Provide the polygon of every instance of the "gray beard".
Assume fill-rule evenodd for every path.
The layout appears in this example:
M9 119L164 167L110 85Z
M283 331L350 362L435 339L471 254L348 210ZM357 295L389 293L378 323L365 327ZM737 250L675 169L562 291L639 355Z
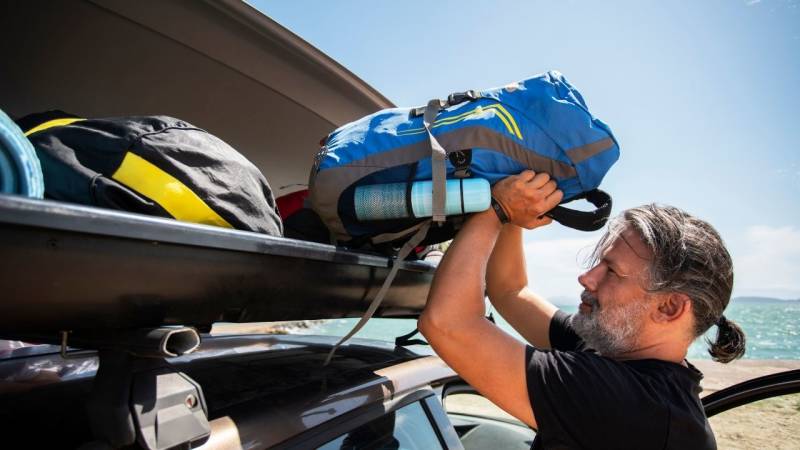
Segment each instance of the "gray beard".
M585 342L588 347L593 349L603 356L614 357L633 351L637 346L639 334L644 324L644 317L649 306L645 299L635 301L610 309L599 307L597 298L585 291L581 295L582 300L592 306L591 312L587 313L578 312L572 315L570 322L574 330Z

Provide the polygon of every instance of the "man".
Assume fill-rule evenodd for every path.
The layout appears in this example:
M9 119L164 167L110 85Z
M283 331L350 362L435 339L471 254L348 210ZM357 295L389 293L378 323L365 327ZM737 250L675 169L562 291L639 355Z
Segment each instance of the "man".
M664 449L716 449L716 444L698 396L701 374L684 359L690 343L715 323L721 329L709 353L723 363L743 355L744 336L739 327L721 316L731 295L733 276L731 259L718 234L710 225L677 209L652 205L629 210L611 224L594 252L593 267L577 279L584 288L579 312L570 317L528 290L522 243L522 228L531 229L549 224L552 220L541 215L558 204L563 196L547 174L527 171L498 182L492 189L499 211L490 210L473 215L463 226L438 268L419 327L439 356L484 396L537 431L533 448ZM484 291L496 309L532 346L525 346L485 319Z

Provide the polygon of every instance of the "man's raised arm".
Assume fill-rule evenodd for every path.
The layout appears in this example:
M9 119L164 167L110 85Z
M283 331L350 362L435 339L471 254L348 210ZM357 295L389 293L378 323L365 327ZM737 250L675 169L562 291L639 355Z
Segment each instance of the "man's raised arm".
M487 294L492 304L502 317L525 339L535 347L543 349L550 349L549 330L550 322L557 309L554 305L534 293L527 287L528 283L523 245L523 229L513 224L505 224L502 229L487 265ZM535 175L547 177L545 172Z
M487 398L531 427L536 427L535 417L527 394L525 356L525 346L485 319L484 293L488 260L503 227L492 210L472 215L461 229L439 265L428 296L427 304L418 322L419 329L439 356L467 382ZM553 219L540 216L561 202L562 194L553 183L541 178L534 181L535 174L529 170L518 175L507 178L493 186L493 192L512 222L530 229L549 224Z

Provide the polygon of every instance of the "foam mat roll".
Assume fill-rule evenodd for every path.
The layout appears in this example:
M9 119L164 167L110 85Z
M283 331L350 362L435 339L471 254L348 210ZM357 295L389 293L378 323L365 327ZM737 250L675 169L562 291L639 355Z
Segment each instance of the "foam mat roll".
M0 109L0 193L22 195L35 198L43 198L44 190L44 184L41 166L33 146L20 129L4 112Z

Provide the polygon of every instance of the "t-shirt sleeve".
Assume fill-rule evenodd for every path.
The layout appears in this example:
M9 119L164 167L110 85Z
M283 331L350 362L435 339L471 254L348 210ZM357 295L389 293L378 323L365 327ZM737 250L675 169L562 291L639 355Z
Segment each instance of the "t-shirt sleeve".
M571 316L561 310L557 310L551 320L549 330L549 337L552 350L553 349L564 351L579 351L586 350L586 345L573 328L570 323Z
M529 346L526 351L527 377L528 394L538 426L537 437L543 448L597 448L634 449L663 448L666 442L669 419L669 407L652 395L646 380L634 374L620 362L589 352L542 351Z

